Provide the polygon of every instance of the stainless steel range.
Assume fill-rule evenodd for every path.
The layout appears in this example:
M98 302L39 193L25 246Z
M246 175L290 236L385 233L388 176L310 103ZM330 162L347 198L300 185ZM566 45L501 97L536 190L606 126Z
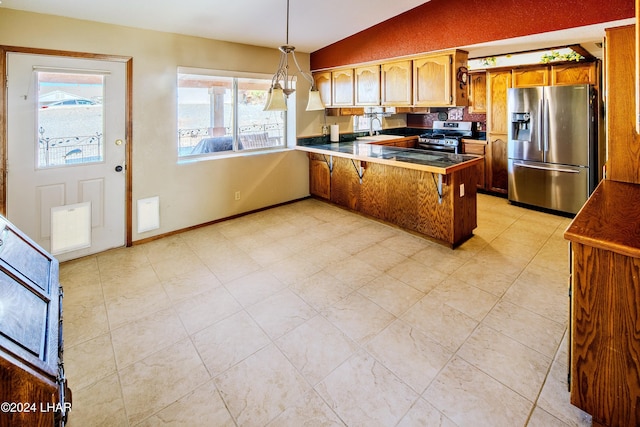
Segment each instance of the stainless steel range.
M461 140L465 137L472 137L474 132L474 122L444 121L434 121L432 129L419 136L418 141L417 148L436 151L442 151L459 154L462 150L462 145Z

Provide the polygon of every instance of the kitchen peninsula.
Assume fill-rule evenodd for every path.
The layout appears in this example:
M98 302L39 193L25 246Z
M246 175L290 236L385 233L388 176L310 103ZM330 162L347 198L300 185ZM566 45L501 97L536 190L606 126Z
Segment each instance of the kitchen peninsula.
M478 163L482 162L482 157L471 155L443 153L425 150L378 145L355 141L309 145L298 145L297 149L309 152L310 162L310 191L312 195L328 200L338 205L384 221L431 238L453 248L470 238L477 225L477 210L476 189L478 178Z

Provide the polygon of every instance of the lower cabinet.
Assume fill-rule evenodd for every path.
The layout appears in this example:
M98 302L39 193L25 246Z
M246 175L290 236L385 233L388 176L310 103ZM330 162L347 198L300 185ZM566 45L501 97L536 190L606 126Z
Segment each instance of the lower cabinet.
M478 189L486 189L486 180L485 176L486 166L486 149L487 145L486 143L466 142L463 141L463 153L468 154L479 155L485 157L482 163L478 164Z
M488 140L488 144L486 156L486 188L490 191L503 194L507 194L508 190L508 161L507 144L508 136L505 134L491 134Z
M331 193L330 169L323 155L313 153L309 153L310 163L310 174L309 178L310 186L310 193L315 196L325 199L330 199Z

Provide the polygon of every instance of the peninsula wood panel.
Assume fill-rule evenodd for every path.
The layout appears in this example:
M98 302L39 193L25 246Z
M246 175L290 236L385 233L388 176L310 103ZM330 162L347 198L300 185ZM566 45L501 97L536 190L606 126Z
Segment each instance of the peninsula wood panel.
M369 162L364 163L364 172L361 184L357 171L361 161L334 156L331 178L331 202L435 239L453 247L470 237L476 226L477 207L476 203L477 169L474 165L444 176L443 195L441 203L438 199L437 185L438 175L429 172ZM464 184L465 195L460 197L460 184Z
M309 153L310 167L310 194L326 199L330 199L330 172L329 167L322 155L314 153Z

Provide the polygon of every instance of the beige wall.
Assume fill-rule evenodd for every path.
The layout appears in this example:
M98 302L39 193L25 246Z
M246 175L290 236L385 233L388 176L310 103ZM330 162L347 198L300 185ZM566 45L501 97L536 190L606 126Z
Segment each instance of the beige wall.
M279 50L151 31L141 30L0 8L0 45L128 56L133 58L133 229L133 241L177 230L248 211L308 196L308 162L305 154L292 150L277 153L201 161L185 164L177 164L176 132L176 70L180 66L272 74L277 69ZM308 83L299 78L296 130L297 136L319 134L322 122L322 112L306 112ZM136 200L152 196L160 196L160 229L140 234L136 232ZM301 67L308 69L309 54L296 53ZM233 201L236 190L241 192L241 201ZM289 135L291 143L295 144L295 135Z

